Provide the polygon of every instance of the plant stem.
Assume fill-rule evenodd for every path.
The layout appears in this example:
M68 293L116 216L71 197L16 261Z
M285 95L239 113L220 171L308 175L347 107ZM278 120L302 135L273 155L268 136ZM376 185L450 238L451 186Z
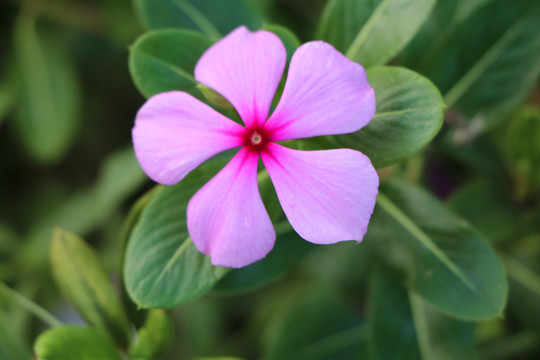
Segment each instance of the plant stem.
M29 299L18 292L12 289L6 285L2 282L0 282L0 297L4 298L8 300L12 303L19 306L24 309L33 314L40 319L51 326L59 326L63 324L54 316L46 310Z

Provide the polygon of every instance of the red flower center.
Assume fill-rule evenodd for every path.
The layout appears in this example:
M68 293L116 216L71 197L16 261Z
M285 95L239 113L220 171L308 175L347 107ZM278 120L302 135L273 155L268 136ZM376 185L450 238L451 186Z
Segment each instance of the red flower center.
M259 128L257 129L246 129L244 137L244 145L253 150L259 152L263 150L269 140L267 132L265 132L264 128Z

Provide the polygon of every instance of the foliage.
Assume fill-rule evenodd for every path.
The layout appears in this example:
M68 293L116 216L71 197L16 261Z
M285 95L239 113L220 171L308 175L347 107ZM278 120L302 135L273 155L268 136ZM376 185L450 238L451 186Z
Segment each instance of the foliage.
M477 0L292 0L143 0L112 2L53 0L0 3L0 150L0 359L99 359L313 360L334 359L537 359L540 355L540 102L540 3L533 1ZM300 43L322 39L364 67L376 95L377 111L370 124L356 133L288 142L291 147L311 149L352 148L367 154L379 172L381 183L376 208L363 242L320 246L304 242L292 229L282 211L267 173L261 169L258 179L261 195L277 232L274 250L264 259L240 270L216 267L194 247L186 228L186 208L190 197L232 157L229 151L214 158L171 187L153 186L139 168L131 147L130 133L136 111L151 95L172 90L186 91L237 121L237 116L223 97L195 81L193 68L206 49L239 25L272 31L283 40L289 60ZM283 80L273 105L283 89Z

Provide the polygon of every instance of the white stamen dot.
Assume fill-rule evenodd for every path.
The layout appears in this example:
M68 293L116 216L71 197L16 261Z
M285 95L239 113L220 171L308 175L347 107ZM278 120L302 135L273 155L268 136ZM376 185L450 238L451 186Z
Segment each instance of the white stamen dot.
M251 135L251 141L252 145L259 145L262 141L262 137L258 132L257 134L256 132Z

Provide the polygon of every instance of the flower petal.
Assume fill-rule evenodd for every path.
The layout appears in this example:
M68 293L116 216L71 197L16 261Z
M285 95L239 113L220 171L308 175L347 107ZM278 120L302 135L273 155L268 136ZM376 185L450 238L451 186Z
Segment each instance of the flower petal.
M348 149L343 149L320 151L297 151L271 143L265 152L261 154L263 162L275 187L281 205L291 225L300 236L315 244L328 244L346 240L361 240L366 232L370 217L373 211L378 191L378 176L369 159L360 152Z
M191 198L187 210L187 217L188 229L195 245L202 252L211 256L211 264L237 268L245 266L263 258L269 253L274 244L276 236L268 214L264 206L258 189L257 176L258 154L246 148L242 148L236 156L212 179Z
M286 60L286 51L280 39L275 34L263 30L253 33L243 26L238 28L208 49L199 60L195 69L195 76L196 80L218 92L232 103L248 128L260 127L267 119L270 106L282 76Z
M144 104L137 114L136 122L132 132L135 154L142 168L148 176L158 183L169 185L175 184L185 177L188 173L207 159L225 150L242 145L242 137L245 130L242 126L225 117L185 92L174 91L159 94L152 97Z
M292 58L284 91L279 103L268 121L266 128L273 133L273 140L277 141L325 135L342 134L353 132L358 130L367 124L375 114L375 101L374 92L367 81L366 74L362 66L349 60L330 45L321 41L315 41L304 44L297 49Z

